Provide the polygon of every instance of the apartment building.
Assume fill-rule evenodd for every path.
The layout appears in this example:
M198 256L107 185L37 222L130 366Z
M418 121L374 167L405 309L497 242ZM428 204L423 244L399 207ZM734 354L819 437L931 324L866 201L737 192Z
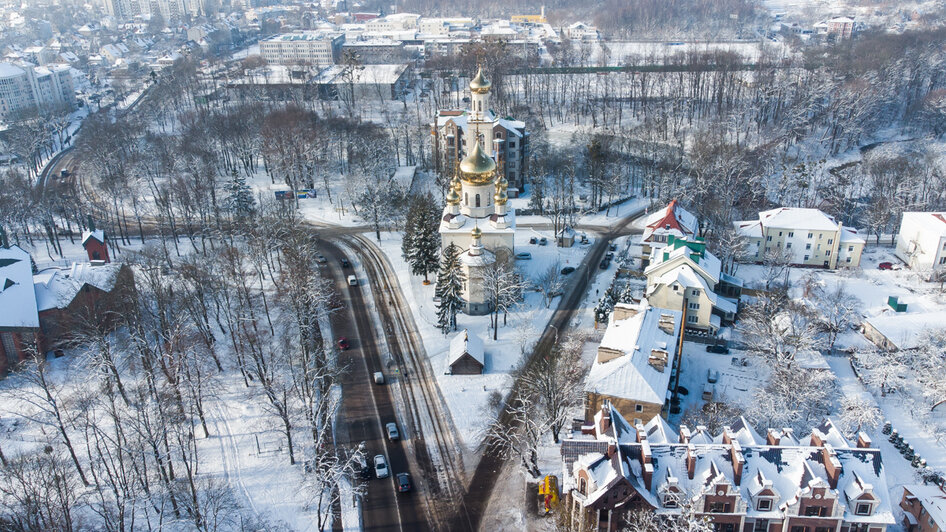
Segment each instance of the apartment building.
M260 51L263 58L269 63L290 65L295 64L306 64L314 66L328 66L339 62L341 50L345 39L343 34L320 31L306 31L277 35L260 42Z
M69 65L52 64L40 67L26 62L14 63L0 63L0 118L7 118L19 112L35 108L42 110L54 109L60 107L71 110L75 107L76 99Z
M895 253L898 258L904 261L912 270L932 270L946 268L946 212L904 212L898 234Z
M761 212L757 220L740 221L734 222L735 229L748 241L746 256L749 261L761 262L772 253L783 251L792 265L797 266L834 269L840 267L858 267L862 252L866 242L855 229L845 227L830 216L817 209L782 207Z

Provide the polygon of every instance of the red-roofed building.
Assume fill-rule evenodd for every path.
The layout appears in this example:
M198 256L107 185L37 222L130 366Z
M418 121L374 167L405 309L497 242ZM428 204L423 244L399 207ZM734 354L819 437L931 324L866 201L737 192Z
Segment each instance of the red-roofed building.
M90 261L103 261L108 264L110 261L104 230L93 230L84 232L82 240L82 245L87 252Z
M641 242L642 250L641 260L644 267L646 267L653 250L666 246L668 239L670 235L683 239L689 239L697 235L698 225L696 217L681 206L675 198L664 208L648 216L646 220Z

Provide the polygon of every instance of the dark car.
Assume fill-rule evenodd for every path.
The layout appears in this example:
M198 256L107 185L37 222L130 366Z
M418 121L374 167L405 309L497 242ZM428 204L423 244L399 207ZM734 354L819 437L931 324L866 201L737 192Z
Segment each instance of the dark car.
M536 237L532 237L529 239L529 243L532 244L536 244L538 243L538 239Z
M346 337L340 337L337 341L337 343L338 347L342 350L346 350L350 348L350 344Z
M599 267L600 269L605 270L610 266L610 262L608 259L604 259L600 262Z
M548 241L547 238L543 237L539 239L539 244L540 246L544 246L547 245Z
M348 259L344 258L342 258L340 262L342 267L345 268L346 268L350 267L350 263Z
M403 493L411 491L412 487L411 477L410 474L405 472L406 473L400 473L396 475L396 483L398 492Z
M617 245L613 243L612 242L609 246L609 251L611 251L613 252L617 250Z
M562 269L561 272L562 275L568 275L574 272L576 268L572 267L569 266Z
M611 261L609 260L613 260L614 254L615 253L608 251L605 255L605 259Z
M894 265L890 262L882 262L878 264L878 269L883 270L892 270Z
M724 345L716 344L706 346L706 351L711 353L722 354L729 354L729 348Z

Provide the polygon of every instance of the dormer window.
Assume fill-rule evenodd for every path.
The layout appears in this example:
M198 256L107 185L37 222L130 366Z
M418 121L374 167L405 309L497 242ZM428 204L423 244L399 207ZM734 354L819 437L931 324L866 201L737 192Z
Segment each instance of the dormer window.
M772 506L772 500L767 498L763 498L758 500L756 509L760 511L767 511L771 510Z
M855 514L861 516L869 516L872 511L872 504L868 503L857 503L856 507Z
M678 498L675 494L669 493L664 495L663 500L663 506L666 508L674 508L678 507Z
M586 495L587 495L587 483L586 479L580 477L579 482L579 490L581 494Z

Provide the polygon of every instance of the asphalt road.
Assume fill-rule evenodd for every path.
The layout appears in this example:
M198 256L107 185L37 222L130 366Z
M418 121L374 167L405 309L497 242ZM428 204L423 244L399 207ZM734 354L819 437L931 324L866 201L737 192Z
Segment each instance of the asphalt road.
M349 287L345 278L355 272L350 268L342 270L340 262L345 255L335 244L322 240L319 247L329 261L324 267L331 273L342 309L331 317L334 336L348 338L351 348L340 353L339 362L342 372L343 396L339 422L348 430L339 430L339 445L356 446L364 441L369 465L374 455L383 454L387 457L391 473L391 478L368 480L362 511L365 530L376 531L429 531L423 500L417 491L399 495L395 489L394 474L410 470L404 443L400 441L389 442L384 436L383 424L397 419L390 384L374 385L372 374L383 369L372 317L360 286ZM404 433L403 427L398 423L400 431Z

